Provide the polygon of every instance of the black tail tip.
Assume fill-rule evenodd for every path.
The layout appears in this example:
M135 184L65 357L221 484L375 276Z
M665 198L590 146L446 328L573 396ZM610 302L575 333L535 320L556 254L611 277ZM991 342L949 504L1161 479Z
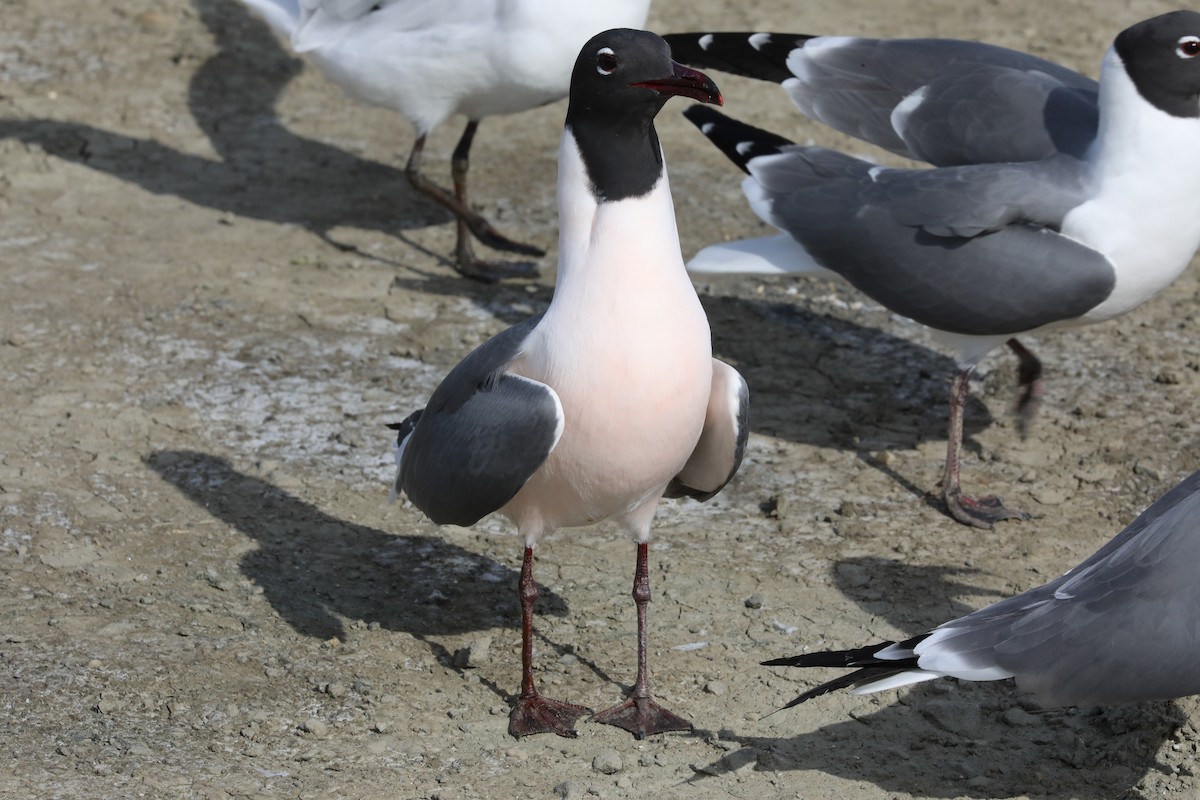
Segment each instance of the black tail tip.
M788 656L767 660L760 662L760 665L765 666L797 666L799 657L797 656Z

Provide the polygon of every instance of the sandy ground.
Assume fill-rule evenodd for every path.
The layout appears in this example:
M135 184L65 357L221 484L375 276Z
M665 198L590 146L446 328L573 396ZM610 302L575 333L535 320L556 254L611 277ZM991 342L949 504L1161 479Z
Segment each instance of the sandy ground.
M1048 367L1047 397L1030 439L1021 442L1013 422L1014 360L999 352L985 363L968 416L967 489L994 491L1035 516L982 533L954 524L933 499L944 453L945 398L953 363L919 329L836 282L749 278L698 281L720 356L741 368L751 384L754 432L740 477L712 503L663 503L652 548L652 667L658 694L698 730L637 741L618 729L582 723L579 739L507 737L506 715L518 682L515 576L521 547L498 518L471 529L437 529L408 505L388 505L389 423L415 409L466 350L549 301L554 253L537 284L487 287L456 278L442 256L453 247L447 216L412 193L399 170L412 135L394 114L357 105L291 55L233 0L4 0L0 57L0 447L0 796L16 798L413 798L556 797L822 798L1199 797L1200 706L1192 699L1116 709L1039 711L1006 685L945 682L863 698L837 695L765 717L823 674L796 675L757 666L767 656L905 636L1050 578L1089 554L1200 462L1195 402L1200 376L1195 270L1126 319L1033 342ZM1092 74L1117 30L1171 6L1145 0L813 2L655 0L652 29L759 29L979 38L1041 53ZM537 574L545 588L538 642L539 680L554 694L601 709L621 698L633 677L632 546L612 526L558 533L540 547ZM476 202L508 232L554 248L554 155L565 106L484 123L474 154ZM678 115L679 104L660 116L686 254L714 240L763 232L742 201L736 171ZM807 141L847 143L801 120L775 88L716 74L732 114ZM457 128L435 135L428 168L444 176Z

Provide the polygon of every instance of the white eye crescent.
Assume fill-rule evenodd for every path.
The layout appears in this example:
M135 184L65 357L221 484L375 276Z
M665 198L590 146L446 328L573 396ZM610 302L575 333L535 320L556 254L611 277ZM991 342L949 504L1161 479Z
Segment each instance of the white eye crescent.
M596 58L596 70L600 75L605 76L612 74L618 68L618 63L612 48L604 47L597 51Z
M1178 57L1185 59L1191 59L1200 56L1200 36L1192 35L1182 36L1178 41L1175 52Z

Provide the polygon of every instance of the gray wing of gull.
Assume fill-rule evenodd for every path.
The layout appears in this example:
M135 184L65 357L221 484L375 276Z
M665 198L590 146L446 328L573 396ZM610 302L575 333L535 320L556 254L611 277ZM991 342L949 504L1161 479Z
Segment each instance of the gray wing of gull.
M688 497L704 502L716 495L734 476L741 464L749 434L749 403L748 386L738 370L714 358L712 386L704 427L699 442L681 471L668 486L664 496L673 498Z
M879 39L774 33L667 34L675 60L780 83L803 114L835 129L898 154L940 166L1039 160L1058 153L1081 157L1095 138L1098 121L1097 82L1069 69L1031 55L993 45L949 39Z
M1056 580L983 609L939 628L953 634L937 646L994 663L1014 674L1018 685L1048 705L1111 704L1200 694L1200 489L1200 472L1196 472L1158 500L1098 552Z
M541 318L541 314L510 328L481 345L452 370L433 393L426 408L410 419L409 431L401 429L401 456L395 487L437 524L470 525L506 504L532 476L554 448L561 430L561 407L554 391L548 385L505 372Z
M1057 232L1058 222L1082 199L1069 184L1056 184L1051 174L1039 172L1045 164L988 165L930 170L878 170L865 162L822 148L787 147L777 154L749 159L747 166L753 176L743 186L760 216L791 235L823 266L835 272L891 310L939 330L972 335L1012 335L1082 315L1107 298L1116 282L1112 263L1100 253ZM1069 173L1070 159L1063 158L1058 167Z

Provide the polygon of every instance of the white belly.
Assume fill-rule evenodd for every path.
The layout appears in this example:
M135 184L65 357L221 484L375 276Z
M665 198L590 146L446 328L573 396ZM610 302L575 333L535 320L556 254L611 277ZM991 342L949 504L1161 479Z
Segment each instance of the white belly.
M707 325L698 302L683 315L625 325L605 336L591 337L590 346L568 348L578 355L569 365L523 360L514 371L551 385L559 395L564 415L563 434L549 459L504 510L524 531L579 526L611 518L623 519L657 502L669 481L678 474L694 450L702 430L712 383L712 359Z

